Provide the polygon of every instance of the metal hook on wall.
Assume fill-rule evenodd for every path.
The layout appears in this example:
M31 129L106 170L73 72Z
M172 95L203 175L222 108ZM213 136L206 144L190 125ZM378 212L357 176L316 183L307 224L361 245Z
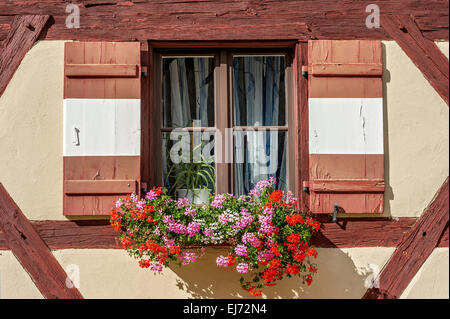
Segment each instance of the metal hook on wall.
M76 146L80 146L80 139L79 135L80 131L74 124L73 129L74 132L73 139L72 143Z

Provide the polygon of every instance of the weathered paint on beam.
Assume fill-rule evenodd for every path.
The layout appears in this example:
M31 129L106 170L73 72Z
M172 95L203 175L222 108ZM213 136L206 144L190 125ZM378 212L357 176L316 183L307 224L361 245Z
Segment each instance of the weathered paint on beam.
M22 60L25 55L33 45L41 33L49 18L49 15L36 15L32 16L17 16L13 23L6 39L2 42L1 46L2 48L0 52L0 96L1 96Z
M394 39L420 70L443 100L449 105L449 61L434 42L428 39L424 38L421 32L415 22L411 17L403 15L395 15L391 16L383 16L382 24L387 33Z
M390 299L399 298L419 270L442 239L449 222L449 179L446 180L427 209L401 241L393 255L383 269L379 277L379 288L369 289L362 299Z
M332 223L328 218L321 216L317 217L323 222L323 226L321 230L313 236L312 243L315 247L328 248L376 247L396 247L405 234L410 230L417 220L416 218L401 218L394 220L376 218L350 219L339 219L338 223ZM121 249L118 239L118 234L109 224L108 220L100 220L96 221L37 221L31 223L39 235L51 249ZM0 233L0 250L9 250L4 234ZM448 236L443 235L438 247L448 247Z
M14 254L22 266L29 274L34 283L45 298L52 299L82 299L83 297L76 287L68 288L66 283L68 276L34 228L0 182L0 236L4 238L0 242L3 242Z
M65 24L67 15L65 11L68 2L57 0L38 1L34 0L13 0L0 3L0 19L2 15L49 14L53 16L55 22L45 35L46 39L103 40L111 40L123 41L139 39L158 40L239 40L332 39L391 39L382 29L368 29L365 23L367 17L366 6L372 4L372 0L357 1L313 0L266 1L260 0L245 1L239 0L189 0L181 2L177 0L143 1L116 0L110 1L71 1L78 4L81 16L79 29L68 29ZM381 14L404 14L413 15L425 37L433 40L448 39L448 1L432 0L387 0L378 3ZM7 16L3 18L5 26L0 29L0 33L8 27Z

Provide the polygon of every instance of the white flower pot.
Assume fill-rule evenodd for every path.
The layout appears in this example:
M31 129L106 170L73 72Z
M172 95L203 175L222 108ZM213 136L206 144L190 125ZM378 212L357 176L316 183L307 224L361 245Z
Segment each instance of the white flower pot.
M206 189L194 189L194 193L192 190L183 189L179 189L177 192L178 198L188 198L191 202L191 203L199 205L202 204L208 204L209 202L209 196L210 190Z

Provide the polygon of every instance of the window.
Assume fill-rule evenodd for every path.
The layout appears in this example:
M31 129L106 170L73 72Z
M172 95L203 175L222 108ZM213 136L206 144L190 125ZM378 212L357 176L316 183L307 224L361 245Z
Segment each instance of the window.
M155 53L155 111L158 116L157 126L160 138L155 146L155 152L161 168L156 179L176 197L184 188L193 189L204 188L217 193L233 193L237 195L248 194L258 181L272 177L277 178L277 187L285 190L293 188L293 148L292 79L290 55L286 52L249 52L225 50L218 52L176 52L167 50Z

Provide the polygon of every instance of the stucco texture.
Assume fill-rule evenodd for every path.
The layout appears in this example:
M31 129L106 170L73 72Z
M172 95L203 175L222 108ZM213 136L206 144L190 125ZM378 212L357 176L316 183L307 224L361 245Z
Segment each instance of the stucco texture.
M384 214L396 217L417 217L421 215L449 174L449 108L429 83L420 71L398 45L392 41L383 42L384 66L384 106L385 169L387 190L385 196L386 209ZM437 44L448 58L449 46L448 42Z
M28 274L23 268L11 251L0 251L0 299L43 299L42 295Z
M26 55L0 99L0 181L28 218L34 220L48 220L65 219L62 215L62 123L64 41L40 41L34 45Z
M205 255L194 264L181 267L174 265L158 274L139 268L137 261L128 256L125 251L117 250L63 250L55 251L54 255L64 268L75 269L74 264L79 270L79 289L85 298L246 298L251 297L240 288L239 280L240 276L234 269L218 268L215 262L217 256L229 253L224 248L208 248ZM381 269L392 254L394 248L353 248L351 249L318 249L318 257L316 261L319 269L312 285L308 287L298 278L284 280L276 286L265 290L264 298L361 298L366 290L364 285L367 278L372 272L365 269L366 265L371 264Z
M232 270L217 267L215 263L217 256L228 253L225 248L208 248L205 255L194 264L181 267L174 265L159 274L139 268L137 261L128 256L127 252L120 250L96 249L70 249L53 251L54 256L66 271L72 280L79 285L79 290L85 298L135 298L139 299L152 298L174 299L187 298L248 298L248 294L239 288L239 274ZM363 296L370 278L374 278L378 271L383 268L396 248L379 248L318 249L318 259L313 261L317 263L318 271L314 278L313 284L309 287L298 278L282 280L278 286L266 289L263 298L340 299L358 299ZM449 298L448 274L449 248L437 248L419 271L400 298ZM43 298L29 276L10 251L0 251L0 298L29 298L34 299Z
M421 299L425 298L432 299L449 299L449 248L436 248L426 261L402 294L401 299Z

